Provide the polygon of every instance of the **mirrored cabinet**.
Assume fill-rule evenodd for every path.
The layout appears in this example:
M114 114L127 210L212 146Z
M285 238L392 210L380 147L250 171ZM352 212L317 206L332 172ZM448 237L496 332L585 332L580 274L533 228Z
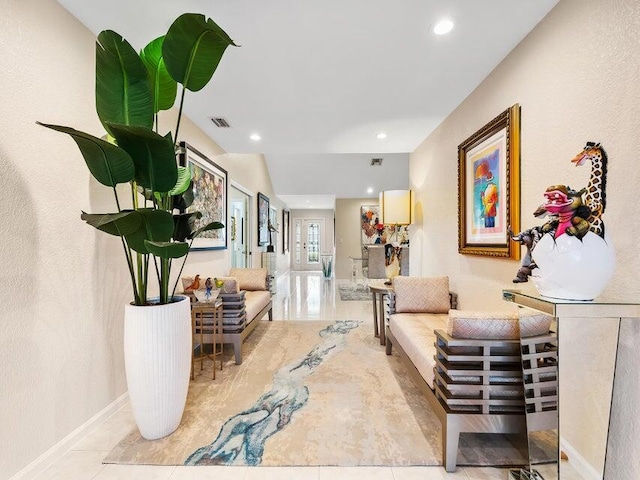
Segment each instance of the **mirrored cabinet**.
M637 368L638 363L637 344L625 340L634 339L640 342L640 304L615 298L599 298L592 301L574 301L554 299L541 296L532 289L503 289L503 299L553 316L552 333L547 337L521 338L522 357L529 450L529 464L521 470L510 471L510 478L520 480L553 480L571 478L616 480L639 478L637 453L625 456L617 444L637 445L640 440L640 384ZM552 459L538 448L541 444L553 446ZM560 461L562 456L569 461Z

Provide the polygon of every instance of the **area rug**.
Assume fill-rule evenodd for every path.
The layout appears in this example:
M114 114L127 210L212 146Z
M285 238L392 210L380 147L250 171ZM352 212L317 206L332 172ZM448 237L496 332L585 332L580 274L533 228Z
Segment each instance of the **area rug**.
M387 356L368 327L354 321L326 322L271 322L263 321L245 342L242 365L234 365L231 351L226 352L224 369L216 372L216 381L211 381L211 370L198 371L190 386L186 410L180 427L172 435L156 441L145 441L136 430L127 435L105 458L104 463L169 465L360 466L441 465L440 424L424 397L407 376L398 355ZM524 463L520 453L505 435L475 435L461 439L458 463L481 465L516 465Z
M339 284L338 286L340 298L343 301L372 301L372 295L367 289L365 290L362 286L358 286L358 288L354 288L354 286L350 284Z

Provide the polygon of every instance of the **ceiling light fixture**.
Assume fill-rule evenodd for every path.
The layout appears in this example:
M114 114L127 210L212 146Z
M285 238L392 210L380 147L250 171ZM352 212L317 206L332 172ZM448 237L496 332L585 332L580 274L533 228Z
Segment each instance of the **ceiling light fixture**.
M439 21L438 21L433 28L433 32L437 35L443 35L448 33L454 28L454 24L452 20L448 19L444 19Z
M374 188L370 187L367 189L367 193L369 194L373 193L373 189Z
M387 134L383 132L376 134L376 138L381 140L387 138Z
M258 134L252 134L250 137L250 139L254 141L258 141L261 140L261 136Z

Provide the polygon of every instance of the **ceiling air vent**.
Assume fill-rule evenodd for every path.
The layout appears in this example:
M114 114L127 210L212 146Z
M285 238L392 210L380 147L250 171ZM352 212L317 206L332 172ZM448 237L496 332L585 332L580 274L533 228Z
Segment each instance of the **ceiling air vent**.
M221 117L217 118L215 117L211 117L211 120L217 127L222 128L230 128L230 125L226 119Z
M383 158L372 158L371 161L371 166L381 166L382 164Z

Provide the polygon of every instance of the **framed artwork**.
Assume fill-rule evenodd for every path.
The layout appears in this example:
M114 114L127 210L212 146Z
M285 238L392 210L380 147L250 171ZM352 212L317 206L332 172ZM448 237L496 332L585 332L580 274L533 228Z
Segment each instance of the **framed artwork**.
M269 222L272 227L275 231L269 230L269 236L270 244L273 249L272 251L277 252L277 247L278 233L280 229L277 220L277 208L270 205L269 214Z
M282 224L283 238L283 254L289 253L290 244L289 243L290 216L290 211L283 208L283 220Z
M507 233L509 228L516 233L520 231L520 106L516 104L506 110L488 123L458 146L458 171L459 253L516 259L520 259L520 245L513 243Z
M181 142L180 164L189 168L191 173L193 198L192 204L186 209L187 213L198 211L202 213L202 217L196 221L196 229L213 221L221 222L226 226L222 229L207 231L195 239L192 244L191 250L211 250L227 248L227 222L228 200L228 178L227 171L185 142Z
M360 220L361 240L362 245L382 244L382 235L385 227L380 222L380 210L379 205L362 205L361 208Z
M402 225L383 225L380 221L380 209L379 205L362 205L360 215L361 245L384 244L388 242L395 242L404 243L408 242L408 226Z
M270 207L269 206L269 198L262 193L258 193L257 203L258 246L268 245L269 241L270 233L268 229L268 223Z

